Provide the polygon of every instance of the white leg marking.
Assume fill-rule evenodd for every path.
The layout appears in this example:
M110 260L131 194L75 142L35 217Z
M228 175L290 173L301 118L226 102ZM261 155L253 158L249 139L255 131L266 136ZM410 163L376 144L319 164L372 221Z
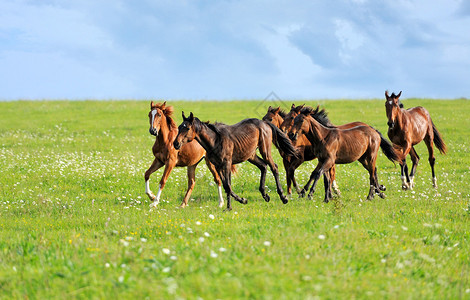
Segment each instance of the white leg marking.
M410 185L409 183L410 189L413 189L415 184L414 183L414 176L410 176Z
M401 176L402 184L402 189L405 190L409 189L409 186L407 182L406 183L406 178L405 176Z
M157 196L153 196L155 197L151 200L153 200L155 201L150 204L150 207L155 207L159 204L160 198L162 191L161 185L159 185L159 191L157 192Z
M339 185L338 187L336 180L333 180L332 185L333 191L338 195L340 195Z
M434 176L432 180L433 184L433 187L436 188L437 188L437 178L435 177Z
M149 200L154 200L155 196L150 189L150 186L149 181L148 179L145 183L145 191L148 196L151 199Z
M224 205L224 202L222 188L220 184L218 187L219 202L219 206L221 209Z

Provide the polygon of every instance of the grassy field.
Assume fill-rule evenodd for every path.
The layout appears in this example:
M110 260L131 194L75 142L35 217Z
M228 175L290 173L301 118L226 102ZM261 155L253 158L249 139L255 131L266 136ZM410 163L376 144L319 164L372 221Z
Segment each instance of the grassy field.
M196 185L189 207L177 210L186 190L186 170L178 167L171 175L157 209L150 210L144 190L143 174L153 160L151 149L155 138L148 134L148 101L69 101L0 102L0 298L51 299L79 298L222 299L246 298L255 299L341 299L362 298L385 299L470 299L470 184L469 152L470 106L467 100L433 100L412 99L403 101L406 107L421 105L429 110L449 149L447 156L437 154L436 169L439 187L432 189L430 168L424 143L416 148L421 158L414 191L401 191L400 169L380 154L378 165L379 181L387 187L387 198L365 201L368 190L368 174L358 163L337 166L337 180L343 196L328 204L323 203L323 181L311 201L294 196L283 206L276 193L273 175L268 172L267 183L272 202L265 203L258 192L259 170L248 163L239 165L239 172L233 179L233 190L250 201L245 205L233 202L233 212L224 212L217 207L217 190L205 165L201 163L197 171ZM270 103L248 102L174 102L177 123L181 122L181 110L192 112L202 120L220 121L231 124L248 117L261 117ZM309 105L320 104L327 109L333 124L355 121L367 122L386 135L386 120L383 99L363 101L311 101ZM316 161L303 164L296 173L299 182L304 185ZM162 168L151 177L154 193L162 172ZM274 150L284 186L285 175L279 154Z

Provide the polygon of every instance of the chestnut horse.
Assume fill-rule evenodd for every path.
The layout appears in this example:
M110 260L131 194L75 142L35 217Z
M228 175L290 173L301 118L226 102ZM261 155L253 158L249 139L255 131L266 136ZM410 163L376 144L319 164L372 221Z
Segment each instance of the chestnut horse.
M294 121L291 133L294 140L300 135L305 134L310 142L313 146L313 150L318 159L318 165L312 173L310 179L301 192L301 196L304 196L313 180L314 182L307 197L311 198L318 180L322 174L325 174L325 197L324 202L328 202L332 198L331 189L331 181L328 171L336 164L344 164L351 163L358 160L369 173L370 181L370 188L368 196L368 200L372 200L376 193L383 198L385 197L378 182L376 163L379 147L380 147L387 158L393 162L398 161L398 156L391 143L386 140L379 131L367 125L363 125L345 129L327 127L318 122L311 114L313 109L308 107L304 107Z
M213 124L201 122L198 118L194 118L192 111L187 119L183 113L183 122L178 128L178 134L174 141L174 147L178 149L187 143L196 140L206 151L206 156L215 167L222 181L227 197L227 210L231 210L231 196L240 203L246 204L247 200L234 193L231 187L231 174L230 165L248 161L258 167L261 171L259 191L267 203L271 199L265 190L265 182L268 164L275 178L278 194L285 205L288 201L283 193L279 178L278 170L277 166L274 162L271 153L271 143L273 143L284 152L292 155L296 155L295 149L286 135L277 128L273 124L256 119L246 119L234 125L228 125L217 123ZM255 153L258 148L262 158Z
M434 168L435 160L433 145L434 143L442 155L445 154L447 150L446 146L439 132L432 121L429 113L424 107L416 107L404 109L399 99L402 92L400 91L398 95L394 94L390 95L385 91L386 102L385 103L386 113L388 120L388 135L393 144L400 150L403 159L400 163L401 169L402 189L412 189L414 185L414 178L419 160L419 156L413 146L424 140L428 149L429 157L429 161L432 173L432 182L434 187L437 188L437 181ZM406 157L409 153L411 157L412 165L411 171L408 175L408 167L406 163Z
M195 171L198 164L205 156L205 151L196 141L185 144L178 152L173 146L173 142L178 132L177 127L174 121L171 117L173 110L173 106L166 106L166 101L162 104L157 104L152 101L149 116L150 126L149 133L157 137L152 148L155 159L145 174L146 193L153 202L150 204L153 208L159 203L161 194L167 180L171 172L174 167L187 167L188 187L180 207L186 207L195 184ZM165 166L164 172L159 185L159 189L156 196L150 191L149 176L163 166ZM218 186L219 198L219 207L222 207L224 203L221 186L221 182L213 165L207 160L205 161L214 178L214 180Z

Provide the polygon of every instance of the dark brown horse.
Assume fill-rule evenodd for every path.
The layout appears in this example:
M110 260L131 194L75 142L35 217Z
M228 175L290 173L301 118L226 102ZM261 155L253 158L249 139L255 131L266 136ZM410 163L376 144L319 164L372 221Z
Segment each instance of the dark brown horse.
M435 160L433 145L434 143L442 155L446 153L446 146L439 132L432 121L429 113L424 107L416 107L404 109L399 99L401 92L396 96L393 92L391 96L385 91L386 100L385 104L388 121L388 135L393 144L400 150L402 157L402 161L400 162L401 170L402 187L404 190L413 188L414 184L414 178L419 160L419 156L413 146L424 140L428 149L429 157L429 161L432 173L432 182L434 187L437 187L437 181L434 168ZM406 156L410 153L412 164L411 172L408 175L408 167L406 163Z
M303 196L313 181L314 182L307 197L311 198L318 180L322 174L325 174L325 197L324 201L327 202L332 198L330 177L328 171L336 164L344 164L351 163L358 160L369 173L370 181L370 188L368 196L369 200L373 199L376 192L380 197L384 197L378 182L376 164L379 146L390 161L398 161L398 156L393 147L378 131L371 127L362 125L347 129L343 129L324 126L311 116L312 108L306 107L301 110L299 115L295 118L291 133L294 140L300 135L305 134L310 142L313 146L313 151L318 159L318 165L312 173L308 182L300 194Z
M173 110L173 106L166 106L166 101L162 104L152 102L150 106L149 118L150 126L149 133L157 137L152 148L155 158L151 166L145 173L146 193L152 202L150 206L154 207L159 203L161 194L167 180L171 172L174 167L187 167L188 183L188 187L186 193L180 207L186 207L195 184L195 171L198 164L204 157L206 151L196 141L185 144L181 149L177 150L173 147L173 142L178 132L177 126L171 117ZM159 189L156 196L150 191L149 176L163 166L165 166L164 172L159 185ZM206 164L213 175L214 179L218 186L219 196L219 207L222 207L224 203L221 186L221 182L214 167L210 162L206 160Z
M281 199L284 204L289 202L283 193L279 178L277 165L274 162L271 153L271 144L272 142L285 153L296 154L295 149L288 138L276 127L273 124L256 119L246 119L234 125L228 125L217 123L213 124L201 122L198 118L194 118L192 111L187 119L183 114L183 122L178 128L178 134L174 142L174 147L178 149L187 143L196 140L206 151L206 156L215 167L222 181L227 197L227 210L231 210L231 196L240 203L246 204L247 200L236 195L231 188L231 165L240 163L248 160L248 161L256 166L261 170L260 185L259 189L265 201L269 201L270 197L265 190L265 181L268 164L275 178L278 193ZM258 148L262 158L256 155L256 151Z

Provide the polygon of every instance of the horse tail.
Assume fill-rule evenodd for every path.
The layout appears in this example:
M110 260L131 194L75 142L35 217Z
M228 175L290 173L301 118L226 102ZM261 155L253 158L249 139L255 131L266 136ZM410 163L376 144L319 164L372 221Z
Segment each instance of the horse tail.
M392 143L387 140L378 130L374 128L374 129L380 136L381 141L380 143L380 147L387 158L394 163L397 162L399 162L400 158L399 155L393 146Z
M442 154L446 154L447 150L447 149L446 145L441 136L439 132L432 121L431 120L434 136L434 143L440 152Z
M297 157L298 153L297 149L295 147L292 143L290 139L278 128L273 124L271 122L265 121L263 122L267 124L271 127L272 132L272 136L274 145L280 150L289 156L293 156Z

